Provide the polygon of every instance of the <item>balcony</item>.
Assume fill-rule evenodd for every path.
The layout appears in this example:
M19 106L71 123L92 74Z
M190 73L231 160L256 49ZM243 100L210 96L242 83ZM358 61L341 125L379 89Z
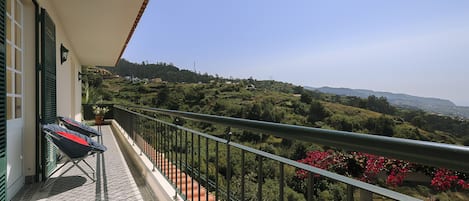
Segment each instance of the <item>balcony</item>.
M469 147L360 134L280 124L217 116L150 108L115 106L112 126L102 126L103 135L102 142L109 148L106 152L90 159L91 164L96 164L97 182L92 182L79 172L70 172L56 181L54 185L41 191L37 190L39 185L27 187L14 200L33 200L47 198L51 200L69 200L73 198L80 200L143 200L152 199L156 195L159 200L277 200L317 200L314 190L320 178L346 186L343 199L350 200L421 200L429 197L413 197L388 189L307 165L292 160L231 141L231 131L219 137L180 126L183 119L232 127L293 139L333 146L348 150L360 151L440 167L444 167L469 173ZM305 174L304 185L305 192L295 199L286 177L299 170L303 170Z
M12 200L39 200L43 199L50 200L144 200L145 195L142 195L124 159L121 151L113 134L110 126L102 126L102 130L103 136L96 139L105 145L109 149L104 153L88 157L86 161L95 169L96 173L93 177L97 180L95 183L76 167L73 168L68 172L59 178L55 177L61 173L56 173L47 182L51 184L43 188L41 183L30 185L26 185ZM82 162L80 164L87 173L92 173ZM63 171L69 167L65 167L60 170Z

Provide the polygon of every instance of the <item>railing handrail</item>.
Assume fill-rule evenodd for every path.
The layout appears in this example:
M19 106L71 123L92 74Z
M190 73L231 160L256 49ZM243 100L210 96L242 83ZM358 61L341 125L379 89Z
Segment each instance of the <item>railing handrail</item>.
M260 121L195 113L171 110L136 106L116 106L121 108L125 107L134 108L146 111L198 121L218 124L245 129L266 134L271 134L278 137L309 142L341 148L347 150L357 151L384 156L437 167L442 167L465 172L469 172L469 147L440 143L407 139L349 132L332 130L285 124Z
M381 195L390 198L398 200L413 200L417 201L421 199L419 199L394 191L358 180L325 170L318 168L289 159L273 154L269 153L236 143L220 138L196 131L188 128L163 121L157 119L137 112L126 109L120 106L114 106L117 108L137 116L162 123L163 124L174 127L178 129L182 129L200 136L216 141L220 143L226 144L257 155L289 165L293 167L301 169L335 180L355 187L361 189ZM189 165L185 164L189 169L193 169Z

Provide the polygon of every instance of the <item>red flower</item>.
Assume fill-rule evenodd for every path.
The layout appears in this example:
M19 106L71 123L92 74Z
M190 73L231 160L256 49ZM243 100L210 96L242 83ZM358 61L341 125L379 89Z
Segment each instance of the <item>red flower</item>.
M431 182L431 184L436 190L441 191L445 191L451 188L452 185L455 184L459 177L454 174L456 173L447 169L441 168L436 171L436 172ZM465 182L462 180L460 180L456 183L459 184L463 189L465 186Z

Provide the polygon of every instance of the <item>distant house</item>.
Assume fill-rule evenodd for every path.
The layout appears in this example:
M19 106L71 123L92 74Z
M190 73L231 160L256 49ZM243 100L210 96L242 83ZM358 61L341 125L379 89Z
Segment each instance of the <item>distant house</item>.
M131 78L132 83L137 83L141 82L141 79L137 77L132 77L132 80Z
M155 83L161 83L163 81L162 78L154 78L150 80L152 81L150 82Z
M248 90L255 90L256 89L255 85L251 84L250 84L245 88Z
M87 67L86 73L89 74L99 75L103 78L106 79L115 78L116 76L109 71L101 68L93 67ZM119 77L118 74L117 77Z

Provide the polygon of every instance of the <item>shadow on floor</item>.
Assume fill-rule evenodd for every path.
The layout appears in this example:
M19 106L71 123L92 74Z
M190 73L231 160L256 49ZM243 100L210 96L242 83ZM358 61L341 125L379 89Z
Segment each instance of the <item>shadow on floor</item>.
M64 192L69 191L84 185L87 180L85 177L79 176L65 176L60 178L53 178L48 182L56 182L52 186L45 189L41 188L43 183L37 183L25 185L16 195L11 201L29 201L46 198L50 196L56 195Z
M50 196L56 195L73 189L81 186L85 184L87 180L85 177L79 176L64 176L66 177L54 178L50 179L56 181L52 181L50 182L55 182L50 190L49 195Z

